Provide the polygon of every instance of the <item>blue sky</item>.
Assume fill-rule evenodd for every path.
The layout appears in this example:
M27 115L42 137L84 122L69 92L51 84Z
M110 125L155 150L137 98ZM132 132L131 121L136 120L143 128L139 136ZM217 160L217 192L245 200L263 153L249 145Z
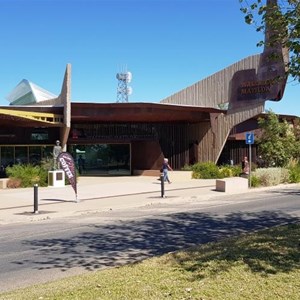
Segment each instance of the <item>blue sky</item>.
M134 74L131 84L133 91L128 102L158 102L164 98L222 69L243 58L263 51L255 46L261 37L253 27L245 24L238 0L0 0L0 37L1 41L0 56L0 105L10 104L5 98L22 79L27 79L55 94L59 94L67 62L72 65L72 102L116 102L117 92L117 84L116 73L126 69ZM300 106L297 101L300 86L292 82L287 85L284 97L280 102L266 102L266 109L272 109L275 113L288 114L300 116Z

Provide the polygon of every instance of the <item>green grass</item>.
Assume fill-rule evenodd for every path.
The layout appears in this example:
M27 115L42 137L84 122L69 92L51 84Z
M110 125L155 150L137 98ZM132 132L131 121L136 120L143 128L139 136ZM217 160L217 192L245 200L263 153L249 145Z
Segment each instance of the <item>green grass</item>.
M41 285L38 285L8 293L0 294L1 300L36 299L71 299L136 300L147 300L174 299L183 300L192 299L196 300L241 299L273 299L295 300L300 298L300 225L295 224L262 231L234 238L224 240L218 243L212 243L199 247L191 248L185 251L180 251L149 259L138 263L91 273Z

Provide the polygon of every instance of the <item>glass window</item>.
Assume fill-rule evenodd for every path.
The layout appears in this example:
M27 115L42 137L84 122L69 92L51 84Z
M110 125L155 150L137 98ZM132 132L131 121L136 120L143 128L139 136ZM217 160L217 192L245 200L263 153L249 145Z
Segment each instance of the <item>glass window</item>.
M15 149L15 164L27 164L28 162L28 147L26 146L16 146Z
M72 155L75 161L80 174L85 175L131 175L130 160L130 144L96 144L94 145L73 145L69 147L69 151Z
M40 163L41 159L41 146L29 146L29 163L35 165Z
M14 163L14 147L12 146L4 146L2 147L1 148L1 165L5 166L3 167L12 166Z
M48 134L48 132L33 132L35 133L31 133L31 140L34 141L47 141L49 139Z
M41 149L42 159L52 159L53 157L53 147L55 146L42 146Z

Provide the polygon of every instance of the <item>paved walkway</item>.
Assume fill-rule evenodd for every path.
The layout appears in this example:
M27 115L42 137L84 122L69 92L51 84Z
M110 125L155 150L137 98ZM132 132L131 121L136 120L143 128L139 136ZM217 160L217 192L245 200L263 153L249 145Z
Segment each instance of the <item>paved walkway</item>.
M143 176L98 177L79 177L77 187L78 193L77 202L74 191L70 185L63 187L39 187L37 195L38 203L38 212L34 214L34 188L10 189L0 189L0 225L9 224L20 222L32 222L69 216L73 216L85 214L91 212L103 211L113 209L132 208L155 203L174 201L182 202L192 198L203 201L209 200L214 197L228 196L228 193L215 191L215 180L199 180L191 179L191 173L182 171L178 172L170 172L171 184L165 184L165 197L161 198L161 183L157 177Z

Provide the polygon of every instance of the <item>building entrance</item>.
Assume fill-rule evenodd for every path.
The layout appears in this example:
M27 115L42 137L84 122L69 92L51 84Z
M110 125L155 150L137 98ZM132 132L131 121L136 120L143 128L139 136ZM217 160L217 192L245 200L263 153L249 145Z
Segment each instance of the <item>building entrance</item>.
M131 175L131 149L130 144L90 144L88 145L69 145L68 150L72 155L76 163L77 168L81 176L109 175Z

